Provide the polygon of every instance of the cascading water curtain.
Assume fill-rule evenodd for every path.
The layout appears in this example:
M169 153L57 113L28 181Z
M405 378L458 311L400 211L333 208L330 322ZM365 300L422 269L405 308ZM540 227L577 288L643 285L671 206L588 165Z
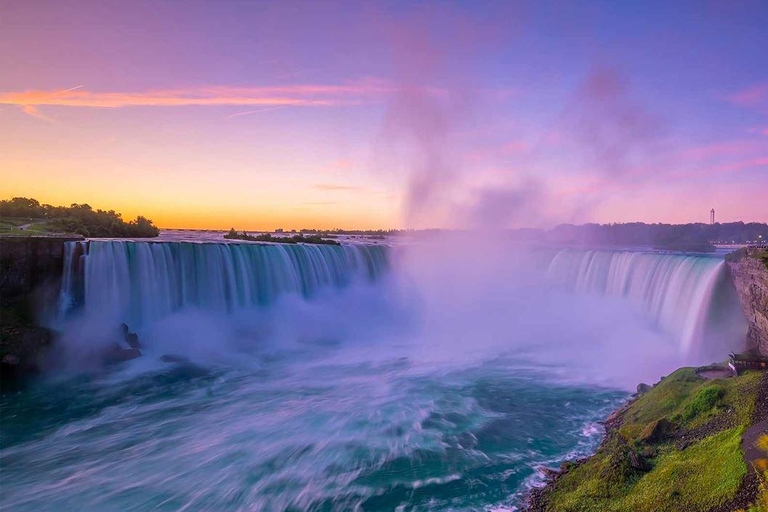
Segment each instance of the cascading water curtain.
M701 331L718 277L724 269L723 260L714 257L671 254L659 254L643 252L583 251L566 249L556 253L546 273L550 279L580 293L589 293L626 298L640 305L655 325L676 338L681 353L688 353L701 335Z
M377 280L388 269L388 248L384 246L353 245L177 243L155 242L92 241L67 243L61 299L64 314L75 308L93 309L137 323L160 318L174 311L190 307L224 311L272 304L281 294L296 294L309 298L322 288L342 288L354 282L368 282Z

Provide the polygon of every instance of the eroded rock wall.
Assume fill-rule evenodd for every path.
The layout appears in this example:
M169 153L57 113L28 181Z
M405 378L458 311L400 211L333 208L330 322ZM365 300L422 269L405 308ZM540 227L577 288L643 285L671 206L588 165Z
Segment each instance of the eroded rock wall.
M17 237L0 237L0 301L4 304L10 303L30 294L42 286L51 286L55 287L62 274L64 254L64 243L68 241L79 240L79 238L58 237Z
M746 348L768 356L768 266L765 262L768 258L768 251L757 249L742 249L727 256L726 260L745 315L749 323Z

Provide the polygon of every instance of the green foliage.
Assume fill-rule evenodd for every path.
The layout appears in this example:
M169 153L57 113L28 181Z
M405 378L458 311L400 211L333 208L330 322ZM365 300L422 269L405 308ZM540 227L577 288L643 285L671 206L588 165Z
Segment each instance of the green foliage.
M233 227L228 233L224 235L224 239L235 239L249 241L281 243L293 244L300 243L328 245L340 245L338 241L324 239L319 236L315 235L310 236L298 235L287 237L276 237L268 233L254 236L250 235L245 232L241 233L237 233Z
M682 368L671 374L665 378L648 392L635 401L625 416L625 423L639 423L644 425L668 415L672 415L679 409L690 394L705 382L696 375L693 368Z
M671 450L659 458L654 469L639 479L625 497L617 502L614 510L650 511L707 510L728 500L735 495L747 470L740 448L741 436L743 428L739 427L721 432L711 436L683 451Z
M768 268L768 250L763 250L763 251L759 253L755 256L758 260L762 261L767 268Z
M683 368L666 377L643 396L634 401L622 415L622 427L589 460L561 476L548 495L548 511L654 511L707 510L734 497L747 470L740 447L742 432L750 423L761 373L752 371L736 378L705 381L698 377L692 368ZM694 442L683 450L676 448L674 436L705 424L726 409L729 422L726 429ZM638 454L642 456L650 471L639 470L636 463Z
M683 409L680 415L682 419L687 421L709 412L721 403L725 392L723 387L715 384L701 388L696 394L692 401L688 402Z
M15 218L15 225L27 223L18 219L37 219L39 222L30 226L28 230L32 232L57 231L80 234L89 237L105 237L116 238L127 237L138 238L157 237L160 231L147 217L139 216L134 220L126 222L121 215L113 210L106 211L98 209L94 210L89 204L73 204L68 207L58 207L39 203L36 199L16 197L12 199L0 201L0 216Z
M690 510L706 510L733 497L738 489L746 470L739 447L743 428L734 428L709 437L683 451L667 449L655 459L653 470L646 472L633 471L627 462L628 448L624 445L614 445L602 448L595 457L560 478L549 498L548 510L561 512L568 511L633 511L644 512Z

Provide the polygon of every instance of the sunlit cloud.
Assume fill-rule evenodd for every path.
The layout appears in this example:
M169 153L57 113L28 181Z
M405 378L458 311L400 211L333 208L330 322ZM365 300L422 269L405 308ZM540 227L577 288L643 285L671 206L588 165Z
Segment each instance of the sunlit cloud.
M393 92L394 88L379 80L368 80L346 85L299 85L272 87L240 87L220 86L156 90L133 92L101 92L87 91L83 85L60 91L35 90L0 92L0 104L27 106L54 106L100 108L147 107L216 106L247 106L280 107L325 106L359 104ZM255 109L235 114L229 117L235 117L263 111Z
M41 120L48 122L54 122L54 120L46 116L42 113L35 106L29 105L19 105L20 108L24 113Z

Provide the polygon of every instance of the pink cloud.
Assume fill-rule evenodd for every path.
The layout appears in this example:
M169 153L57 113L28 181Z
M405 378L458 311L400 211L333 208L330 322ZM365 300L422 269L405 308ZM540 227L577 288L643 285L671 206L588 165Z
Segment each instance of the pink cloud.
M728 97L728 100L734 103L742 106L755 107L768 105L768 82L767 82L744 89Z
M346 84L336 85L303 84L284 86L246 87L213 86L143 91L109 92L99 92L89 91L80 86L61 91L35 90L0 92L0 104L17 105L23 107L25 112L31 115L39 116L36 106L53 106L101 108L149 107L216 106L241 106L274 108L281 107L309 107L360 104L397 92L399 88L381 80L370 78ZM421 90L426 95L439 95L445 92L438 89L426 87ZM259 109L236 113L232 117L264 111Z
M758 167L763 167L768 166L768 158L758 158L731 164L727 164L712 168L709 172L730 172L744 170L753 168Z
M235 113L228 117L233 118L286 107L324 107L344 105L357 105L379 101L387 96L398 93L403 87L378 78L367 78L340 85L300 84L281 86L245 87L211 86L142 91L112 92L95 92L86 90L82 85L63 90L32 90L0 92L0 104L17 105L26 113L35 117L48 120L37 110L36 106L55 106L93 108L220 106L262 107ZM412 86L428 97L437 97L447 95L447 90L425 86Z
M670 179L686 179L699 178L705 176L725 173L738 172L755 168L768 167L768 157L761 157L752 159L701 169L683 171L675 173L669 176Z
M502 152L506 154L517 154L527 152L530 148L529 144L526 141L520 140L516 141L512 141L507 143L502 146Z
M692 161L705 160L717 157L737 155L742 155L756 151L764 150L764 143L752 140L739 140L735 141L718 142L690 148L686 149L681 152L681 158Z

